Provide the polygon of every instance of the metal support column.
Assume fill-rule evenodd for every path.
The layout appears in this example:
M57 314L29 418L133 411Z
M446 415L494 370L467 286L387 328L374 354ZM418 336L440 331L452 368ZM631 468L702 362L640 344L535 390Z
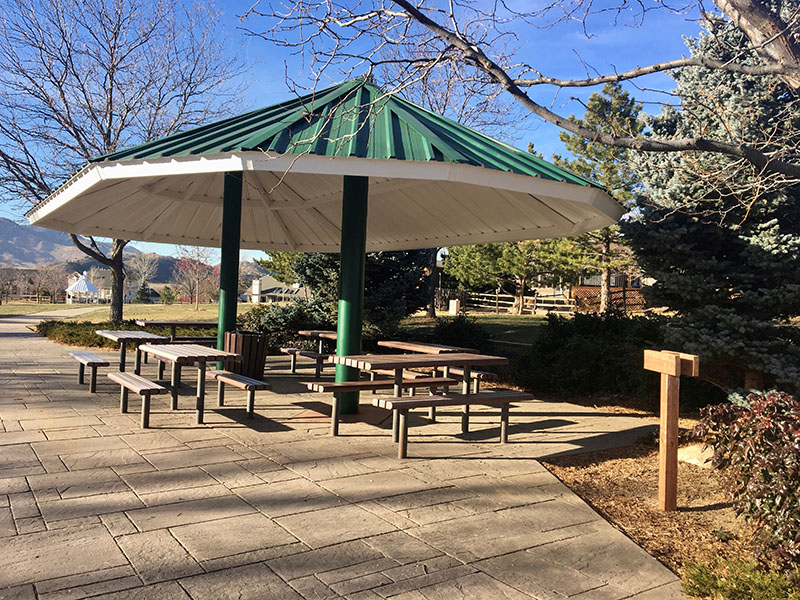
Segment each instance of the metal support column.
M221 242L219 309L218 323L217 346L220 350L224 349L224 332L234 330L236 322L238 294L237 295L240 241L242 202L242 190L243 172L226 172L224 176Z
M368 177L354 176L344 176L341 239L341 260L340 269L337 337L337 356L359 354L361 350L361 342L363 314L364 280L367 221L368 192L369 182ZM346 392L339 395L340 414L354 414L358 412L359 392ZM359 370L342 365L336 365L336 382L355 381L359 379Z

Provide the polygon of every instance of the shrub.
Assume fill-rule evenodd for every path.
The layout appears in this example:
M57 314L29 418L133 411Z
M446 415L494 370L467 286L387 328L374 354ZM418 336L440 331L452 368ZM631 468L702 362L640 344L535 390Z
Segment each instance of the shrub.
M702 419L694 428L693 435L709 444L714 450L713 465L725 470L725 483L737 513L756 523L756 541L760 557L776 560L780 565L787 565L800 559L800 404L791 395L775 391L763 393L752 393L747 398L747 405L728 403L705 408L702 412Z
M119 325L113 325L109 322L96 323L89 321L76 322L70 321L41 321L36 326L36 332L55 342L68 345L90 347L118 348L118 343L99 336L94 331L105 329L130 330L145 330L160 335L169 336L170 332L169 327L151 327L143 328L136 325L134 321L125 321ZM206 328L178 327L175 332L179 336L211 336L214 332Z
M476 318L461 314L452 318L442 317L436 319L433 335L434 343L475 349L483 353L488 352L489 342L489 334L478 322Z
M162 290L160 294L160 303L170 305L174 303L178 299L175 292L170 286L165 286Z
M248 311L242 318L243 329L267 334L269 338L269 352L275 354L283 346L305 347L309 349L316 349L316 342L299 337L297 331L304 329L335 329L334 315L327 311L322 303L313 300L299 299L286 304L267 304L259 305Z
M546 323L537 329L537 335L532 341L532 349L516 358L512 371L515 384L536 392L559 393L574 396L593 394L615 394L649 399L651 411L658 411L659 375L643 370L643 349L663 347L664 318L652 316L629 316L615 311L602 314L577 314L571 319L550 314ZM709 384L696 379L684 378L681 382L681 408L703 405L724 400L724 394Z
M785 573L765 569L754 561L733 560L722 563L716 563L711 567L690 563L686 565L682 586L684 592L694 597L727 600L800 600L800 577L796 571Z

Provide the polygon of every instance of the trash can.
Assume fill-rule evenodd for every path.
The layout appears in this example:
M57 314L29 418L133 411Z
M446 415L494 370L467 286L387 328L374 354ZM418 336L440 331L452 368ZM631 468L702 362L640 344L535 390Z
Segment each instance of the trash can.
M225 369L260 381L263 377L268 345L268 337L264 334L250 332L234 331L225 333L224 342L224 350L242 355L242 361L226 361Z

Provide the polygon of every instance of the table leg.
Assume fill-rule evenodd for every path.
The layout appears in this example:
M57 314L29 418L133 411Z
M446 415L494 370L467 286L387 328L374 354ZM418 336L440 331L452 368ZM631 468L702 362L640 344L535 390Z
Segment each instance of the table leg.
M136 345L135 364L134 373L139 376L141 371L142 357L142 353L138 344Z
M170 341L174 341L176 337L176 325L171 325L170 328Z
M171 380L170 378L171 386L171 410L178 410L178 389L180 377L180 365L176 362L171 363Z
M119 368L119 372L124 372L126 364L126 355L127 345L126 341L121 341L120 344Z
M199 358L198 363L197 400L196 404L197 424L203 424L204 410L205 383L206 367L206 361Z
M463 367L462 394L468 396L471 390L470 384L471 376L471 366L467 365ZM461 426L462 434L468 433L469 429L470 408L469 404L465 404L462 409Z
M444 366L443 369L442 373L443 377L447 377L446 378L450 376L450 367L448 366ZM449 386L445 385L444 387L443 385L443 395L447 395L449 391Z
M320 338L319 340L318 349L318 354L322 355L324 352L324 348L323 339Z
M504 444L508 442L509 411L510 407L509 403L505 403L501 405L501 431L500 442Z
M402 398L402 382L403 368L395 369L393 391L394 397L398 398ZM393 442L398 442L399 436L399 415L397 410L392 410L392 422Z

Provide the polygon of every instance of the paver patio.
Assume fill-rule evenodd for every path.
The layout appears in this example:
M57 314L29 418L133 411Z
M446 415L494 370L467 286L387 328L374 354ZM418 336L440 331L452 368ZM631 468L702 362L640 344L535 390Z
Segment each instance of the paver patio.
M207 400L207 425L195 425L193 401L181 401L181 411L170 411L168 397L153 398L150 430L139 429L137 400L129 414L119 414L118 387L100 373L97 395L77 384L77 364L67 356L73 348L53 344L26 329L39 316L0 318L0 599L13 598L293 599L422 600L461 598L488 599L680 599L678 577L605 521L541 466L537 459L562 452L587 451L624 443L643 434L642 420L562 403L532 402L512 409L509 445L498 445L499 429L495 412L477 411L469 439L456 439L460 418L457 410L442 411L436 424L427 424L422 414L412 416L410 459L398 461L388 424L342 423L340 438L328 437L329 422L314 412L329 404L328 397L306 393L303 383L314 371L306 368L291 376L285 358L270 359L266 377L275 386L256 400L256 419L245 419L245 393L227 392L225 409L216 409L212 393ZM156 365L143 366L143 375L154 380ZM189 386L181 396L192 399Z

